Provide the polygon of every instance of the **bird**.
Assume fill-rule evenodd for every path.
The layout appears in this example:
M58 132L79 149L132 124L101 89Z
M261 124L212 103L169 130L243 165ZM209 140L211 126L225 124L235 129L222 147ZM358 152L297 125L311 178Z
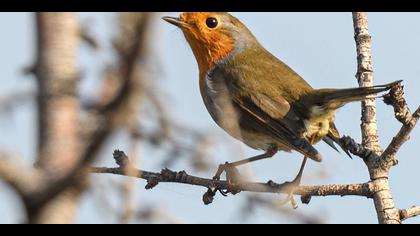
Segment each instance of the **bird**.
M176 17L165 16L161 19L180 28L194 55L198 65L200 94L209 114L217 124L231 136L252 148L263 151L263 154L235 162L227 163L219 166L214 179L218 180L224 171L228 177L228 171L245 164L263 159L270 158L280 151L290 152L295 150L304 157L298 173L292 182L286 182L297 188L300 184L304 168L308 158L320 163L323 157L313 145L322 140L337 151L336 143L349 155L349 153L340 141L340 135L334 123L335 111L348 103L365 100L368 96L387 91L399 81L383 85L376 86L339 89L330 88L316 89L312 87L290 67L263 47L249 29L237 18L226 12L185 12Z

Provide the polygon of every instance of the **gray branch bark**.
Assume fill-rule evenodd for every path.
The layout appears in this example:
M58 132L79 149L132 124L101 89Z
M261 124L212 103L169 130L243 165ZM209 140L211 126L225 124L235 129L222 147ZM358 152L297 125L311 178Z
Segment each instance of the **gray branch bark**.
M395 157L399 149L407 140L411 131L412 131L418 120L418 115L420 108L412 115L409 111L406 103L403 97L403 90L401 84L391 88L391 92L384 98L386 103L393 106L397 120L403 123L403 127L383 153L378 140L378 131L376 123L376 111L374 99L368 99L362 103L362 143L364 147L372 151L370 158L364 159L370 175L371 182L374 183L376 190L373 195L373 199L379 224L401 224L401 212L395 207L389 183L389 170L398 163ZM360 86L373 86L373 81L372 72L371 39L368 29L367 15L364 13L357 12L353 14L353 18L357 51L357 57L358 67L357 78Z
M358 67L356 76L360 86L362 87L373 86L373 74L371 48L371 37L368 30L367 13L355 12L353 15L353 19L357 52L357 59ZM373 181L381 179L379 187L377 186L379 191L374 194L374 201L379 223L385 224L394 223L400 223L399 216L394 205L388 181L388 171L381 168L379 159L373 158L366 162L368 168L371 180ZM381 152L378 135L378 130L376 122L376 108L374 99L368 99L362 102L362 122L361 126L362 136L362 145L375 152L379 156Z

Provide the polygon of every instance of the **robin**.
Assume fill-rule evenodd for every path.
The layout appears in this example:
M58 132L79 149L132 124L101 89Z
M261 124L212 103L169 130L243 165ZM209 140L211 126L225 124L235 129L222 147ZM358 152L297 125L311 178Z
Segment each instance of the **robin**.
M220 166L214 178L218 180L223 171L228 176L228 171L238 166L251 162L272 157L279 151L297 151L304 156L299 172L294 180L290 182L295 187L300 185L303 170L308 158L320 162L322 158L313 145L322 140L338 151L334 143L338 144L348 154L340 141L340 135L333 122L335 111L347 103L364 100L368 96L389 90L396 82L390 84L371 87L343 89L314 89L292 69L265 49L257 40L246 26L230 14L223 12L184 12L178 18L170 17L163 17L164 20L180 28L190 46L198 64L200 91L205 105L208 111L217 124L229 134L254 149L263 150L264 154L239 161L225 164Z

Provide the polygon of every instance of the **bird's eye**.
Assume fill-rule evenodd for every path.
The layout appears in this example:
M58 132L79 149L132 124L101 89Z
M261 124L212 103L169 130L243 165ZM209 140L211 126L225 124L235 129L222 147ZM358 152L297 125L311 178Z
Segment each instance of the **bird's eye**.
M212 28L216 28L218 24L218 22L216 18L210 17L211 18L207 18L206 23L207 27Z

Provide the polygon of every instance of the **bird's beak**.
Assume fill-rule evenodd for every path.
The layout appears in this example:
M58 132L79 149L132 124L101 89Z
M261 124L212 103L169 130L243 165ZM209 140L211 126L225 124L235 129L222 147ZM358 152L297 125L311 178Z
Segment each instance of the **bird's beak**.
M165 16L166 17L162 17L163 20L167 21L167 22L176 26L180 28L185 28L189 27L189 24L186 23L178 18Z

